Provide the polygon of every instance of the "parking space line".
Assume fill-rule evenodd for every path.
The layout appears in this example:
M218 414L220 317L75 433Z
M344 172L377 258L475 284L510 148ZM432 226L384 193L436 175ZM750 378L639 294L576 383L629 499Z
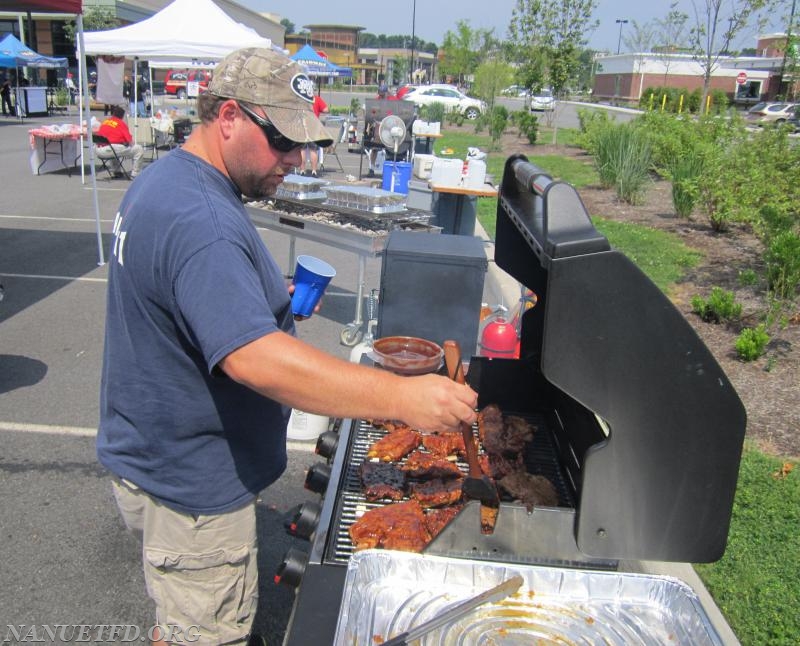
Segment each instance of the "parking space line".
M37 216L12 214L0 214L0 219L13 219L36 220L42 220L64 222L86 222L94 224L97 221L93 218L67 217ZM103 223L113 224L113 219L101 219L102 224Z
M30 279L53 280L57 280L69 282L89 282L106 283L108 279L106 278L97 278L78 276L79 277L71 276L39 275L33 274L18 274L5 272L1 272L3 277L11 278Z
M97 428L34 424L7 422L0 421L0 432L20 432L46 434L77 437L96 437ZM316 445L315 441L304 442L298 441L287 441L286 446L288 450L307 452L313 452Z

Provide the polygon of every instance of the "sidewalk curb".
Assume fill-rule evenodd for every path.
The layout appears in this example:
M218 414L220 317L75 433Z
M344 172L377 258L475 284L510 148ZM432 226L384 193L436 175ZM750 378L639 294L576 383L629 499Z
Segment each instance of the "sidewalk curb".
M724 646L741 646L740 642L733 631L719 608L692 565L688 563L673 563L650 561L621 561L619 570L674 578L688 585L696 594L712 625L717 632ZM475 235L483 240L488 262L488 279L493 283L495 292L500 296L503 305L510 308L514 306L520 297L520 287L518 282L498 266L494 260L494 243L477 220L475 226Z

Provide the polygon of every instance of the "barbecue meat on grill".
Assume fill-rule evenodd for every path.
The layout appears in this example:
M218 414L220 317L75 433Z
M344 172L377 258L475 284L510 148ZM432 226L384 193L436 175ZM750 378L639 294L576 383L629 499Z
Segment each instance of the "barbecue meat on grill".
M486 453L514 457L522 452L526 444L533 441L534 427L522 418L515 416L504 417L495 405L489 405L478 414L478 429L480 438Z
M452 456L452 455L461 456L465 456L465 448L462 434L459 432L448 432L450 433L432 434L427 434L422 436L422 444L427 450L436 455L443 457Z
M534 506L558 506L558 494L553 484L544 476L530 474L524 471L517 471L498 480L498 485L513 497L526 505L528 511L532 511Z
M349 533L356 550L381 547L390 549L413 552L420 552L431 539L431 535L426 525L425 515L421 506L416 500L392 504L369 510L349 527Z
M461 471L455 463L449 460L430 453L426 453L419 450L414 450L408 457L405 463L401 468L408 477L424 480L436 478L444 479L457 478L462 476Z
M371 426L391 432L398 430L413 430L412 428L403 422L396 420L370 420Z
M374 462L367 460L360 465L360 474L364 495L368 501L375 501L384 499L393 500L400 500L405 496L406 480L406 475L397 465L383 462Z
M421 506L426 508L439 507L455 504L461 501L462 495L462 478L457 479L446 480L436 479L411 485L411 495L412 499L417 500Z
M425 520L426 526L432 538L435 538L444 528L460 511L464 505L453 505L441 508L429 509L425 514Z
M420 445L421 437L419 433L406 427L406 428L390 432L371 446L368 451L367 456L371 458L377 458L385 462L395 462L400 460L414 449Z
M483 473L488 476L494 479L499 479L511 473L525 469L523 454L520 453L513 457L507 457L502 455L486 454L479 456L479 462Z

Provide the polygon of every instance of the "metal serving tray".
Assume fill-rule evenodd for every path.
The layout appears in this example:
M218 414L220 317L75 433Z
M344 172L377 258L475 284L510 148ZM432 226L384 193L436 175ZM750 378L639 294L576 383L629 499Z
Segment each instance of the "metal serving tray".
M616 573L535 566L509 565L381 550L366 550L353 555L349 562L334 644L338 646L370 646L378 644L420 624L453 605L519 574L526 581L516 594L501 602L480 607L467 616L428 635L418 642L424 646L487 644L495 646L542 644L662 645L722 646L722 642L694 592L684 583L674 578L630 573Z
M349 186L333 185L326 187L327 200L322 204L338 207L342 207L354 210L378 214L398 212L405 210L406 195L399 193L395 193L376 188L365 186Z
M284 181L279 185L275 197L279 197L298 200L323 200L327 197L324 188L329 182L315 177L308 177L297 174L289 174L284 177Z

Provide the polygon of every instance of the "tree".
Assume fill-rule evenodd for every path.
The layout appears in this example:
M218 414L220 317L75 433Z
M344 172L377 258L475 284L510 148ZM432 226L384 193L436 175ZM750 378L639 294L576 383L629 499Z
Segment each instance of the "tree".
M597 5L596 0L553 0L547 3L540 0L517 0L509 27L509 35L513 45L514 58L519 67L518 77L522 85L537 90L546 85L551 86L556 95L562 94L569 83L576 81L580 67L580 55L587 42L587 35L599 24L591 17Z
M285 34L293 34L295 30L295 24L288 19L284 18L279 22L285 29Z
M666 86L670 67L672 62L672 54L686 47L686 24L690 18L687 14L677 9L677 2L673 2L667 15L662 19L655 20L658 30L657 34L658 44L657 53L661 59L664 66L664 86Z
M626 48L632 52L639 53L651 51L652 43L656 42L656 28L654 24L650 22L646 22L641 24L635 20L631 20L631 29L627 31L623 38Z
M484 100L487 104L490 110L493 108L496 97L500 94L501 90L511 84L513 76L513 70L509 64L496 57L490 57L478 66L475 72L475 80L472 89L472 94Z
M699 63L703 72L703 87L701 103L701 110L703 110L709 93L712 74L724 52L728 51L733 40L765 4L765 0L728 0L726 4L723 0L693 0L694 12L694 23L689 33L689 45L695 60ZM759 28L763 21L759 20Z
M96 5L84 7L83 18L83 27L85 31L101 31L115 28L121 25L113 10L103 6ZM76 44L77 26L75 21L68 21L64 26L64 32L66 37L74 44Z
M456 32L446 31L442 47L443 55L439 68L441 75L456 77L461 84L469 76L473 74L488 52L497 47L497 42L492 29L472 29L467 20L459 20L456 24Z

